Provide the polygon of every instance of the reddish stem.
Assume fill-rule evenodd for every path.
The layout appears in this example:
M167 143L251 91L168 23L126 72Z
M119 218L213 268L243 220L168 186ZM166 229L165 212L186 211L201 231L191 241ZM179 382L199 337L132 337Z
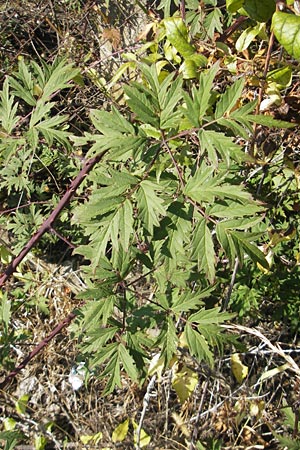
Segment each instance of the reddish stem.
M91 170L102 158L107 151L106 150L87 161L64 195L59 202L57 206L50 215L44 222L40 228L32 237L19 254L6 269L2 276L0 278L0 286L3 286L4 284L14 272L20 263L28 253L45 233L52 230L52 225L63 209L69 202L78 187L82 182L86 176ZM27 355L20 364L11 371L0 384L0 390L4 388L10 380L14 378L52 339L63 330L62 329L69 325L72 320L77 316L72 312L67 316L52 330L52 332L37 345L32 352Z
M41 238L45 233L52 229L53 224L56 219L67 204L68 204L75 192L86 176L91 170L97 162L99 162L106 152L104 151L95 157L88 160L77 176L72 182L70 186L61 199L56 207L49 216L44 222L39 229L32 237L21 251L17 257L8 265L5 271L0 278L0 286L1 288L4 284L15 271L17 267L29 252Z
M20 364L11 371L0 384L0 391L8 384L8 382L12 379L41 351L56 335L60 333L62 329L69 325L74 318L76 317L75 313L71 312L68 316L63 319L52 331L49 335L45 338L34 348L32 352L27 355Z

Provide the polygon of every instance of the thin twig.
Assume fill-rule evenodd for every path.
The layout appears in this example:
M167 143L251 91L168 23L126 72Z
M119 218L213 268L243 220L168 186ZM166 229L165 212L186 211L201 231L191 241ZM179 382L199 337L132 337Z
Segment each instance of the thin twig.
M143 400L143 407L138 427L136 433L137 438L136 443L136 450L140 450L140 444L141 434L143 423L147 409L149 405L151 394L152 389L154 384L156 380L156 375L153 375L147 387L147 390Z
M200 419L200 418L204 403L204 399L205 399L208 387L208 379L207 379L204 384L200 401L197 414L195 419L195 423L193 429L190 446L190 450L194 450L194 446L196 441L198 437L198 426Z
M239 260L236 256L235 263L232 274L230 283L226 297L223 304L222 309L223 312L226 311L227 307L228 307L233 289L235 281L239 263Z

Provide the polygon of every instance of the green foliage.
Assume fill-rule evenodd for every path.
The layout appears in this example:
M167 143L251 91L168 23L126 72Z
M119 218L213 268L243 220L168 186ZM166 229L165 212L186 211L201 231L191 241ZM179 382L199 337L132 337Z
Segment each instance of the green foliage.
M12 232L16 240L15 247L17 251L21 249L53 208L57 202L58 194L65 189L68 180L72 178L79 168L79 161L70 157L71 149L68 116L59 113L59 96L73 85L73 80L78 77L79 71L62 59L56 59L51 66L43 62L39 65L34 62L27 64L24 59L20 59L17 71L5 79L0 96L0 124L1 196L5 203L6 209L11 210L11 215L1 216L1 223L8 230ZM53 243L57 240L53 235L49 241Z
M11 351L12 346L18 345L26 339L26 335L20 330L14 330L11 324L11 320L13 312L11 302L8 298L7 293L1 295L0 304L0 362L1 366L10 369L14 367L14 360L12 356Z
M247 15L252 19L259 22L267 22L272 16L275 11L275 5L273 0L267 0L262 3L258 0L226 0L226 6L229 12L234 13L238 11L243 14Z
M256 36L260 35L267 40L268 38L263 24L271 20L272 22L272 30L277 40L294 59L299 59L300 55L300 42L299 27L300 19L298 15L280 11L281 10L276 11L276 3L272 0L266 0L262 2L259 0L226 0L226 6L229 13L239 13L247 16L252 20L258 22L257 24L248 28L242 32L236 44L237 50L242 51L246 49Z
M125 89L127 102L136 120L130 124L115 108L109 113L93 110L91 117L97 132L75 140L76 146L94 142L91 152L108 150L106 158L93 172L94 187L88 199L74 210L73 223L81 227L89 242L77 248L75 252L84 256L92 264L85 270L90 288L80 296L88 302L82 311L82 326L85 330L82 350L91 357L91 365L100 366L107 362L100 375L109 379L104 393L110 393L121 381L121 370L125 370L133 380L142 379L150 349L158 349L167 368L177 350L179 333L182 326L190 352L198 359L213 364L215 347L221 350L228 339L221 331L220 324L232 317L221 313L218 307L206 310L203 300L215 289L216 273L222 266L221 257L227 258L232 265L238 256L241 265L247 256L267 269L269 264L255 242L263 236L262 215L263 209L245 188L238 175L238 166L233 160L240 162L248 159L231 137L231 128L240 127L247 136L252 117L251 112L256 105L235 109L243 89L243 81L238 80L220 96L207 88L213 81L218 69L217 65L201 73L198 86L189 90L183 84L180 75L175 81L172 73L160 78L155 65L140 64L139 69L143 83L133 83ZM140 299L135 282L141 277L147 283L151 283L151 292ZM179 327L180 319L183 310L185 319ZM197 146L191 136L198 136ZM132 275L138 270L139 277Z
M285 48L288 53L296 59L300 59L300 17L295 15L289 14L279 11L273 14L272 21L272 29L277 39L281 45Z
M4 444L3 450L10 450L14 449L19 442L22 437L23 436L21 432L17 431L3 431L5 432L0 432L0 440L4 441L5 445Z
M83 259L82 270L88 288L77 297L85 303L78 311L73 330L81 345L81 351L99 376L106 380L105 394L112 393L126 375L140 385L145 380L153 353L158 354L165 368L170 368L175 357L179 358L183 336L190 355L212 367L217 353L234 340L224 332L223 324L234 316L221 310L221 300L231 280L233 292L228 306L241 317L260 310L260 299L275 301L274 316L283 311L285 316L298 316L295 281L299 273L299 242L287 233L289 242L278 236L276 243L269 233L280 225L287 230L292 224L291 214L299 199L299 178L297 166L280 159L259 161L257 155L245 151L246 143L251 137L254 126L291 128L295 125L262 114L256 115L257 102L245 100L246 80L243 76L221 79L227 69L226 58L216 62L214 52L209 57L202 54L198 44L202 38L207 44L217 32L222 33L225 16L214 0L205 1L207 9L194 0L186 1L186 17L171 16L171 1L164 0L159 3L166 16L156 26L155 38L143 47L140 58L133 54L110 83L110 88L130 68L132 81L121 86L122 110L116 103L106 110L92 109L86 131L72 136L70 119L60 112L60 97L82 80L77 69L63 59L50 64L20 61L18 70L4 81L0 95L0 156L2 164L0 184L5 206L12 213L0 220L15 241L14 250L20 250L53 209L81 165L73 151L75 146L87 158L106 152L103 158L85 180L83 197L74 201L54 228L69 236L76 247L74 254ZM265 38L267 27L261 23L273 19L273 30L278 40L294 57L298 57L296 28L298 18L274 12L274 0L259 3L255 0L227 0L226 20L230 21L235 13L248 15L256 24L245 30L236 46L238 52L250 48L255 39ZM0 312L2 365L10 365L9 346L17 339L9 327L12 311L8 298L2 296ZM291 84L292 70L280 67L268 72L266 82L276 84L278 89L286 88ZM39 244L41 249L48 251L48 237ZM290 265L284 270L281 263L287 254ZM228 58L231 50L224 44L223 50ZM46 314L47 306L41 301L41 306ZM288 300L283 294L290 288ZM292 32L285 34L287 25ZM222 444L216 441L213 449Z

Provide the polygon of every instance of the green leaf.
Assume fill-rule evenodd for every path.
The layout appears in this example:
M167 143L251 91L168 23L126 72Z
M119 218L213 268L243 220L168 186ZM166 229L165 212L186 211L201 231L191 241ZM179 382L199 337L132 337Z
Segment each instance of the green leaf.
M245 12L252 19L258 22L267 22L272 16L275 11L276 7L274 0L244 0L243 5L243 10L241 11L242 15Z
M124 186L118 188L112 189L111 187L103 188L97 194L96 192L91 196L90 200L86 203L77 207L74 211L73 219L72 219L74 223L88 224L92 218L103 216L110 211L114 211L119 208L123 201L124 201L124 197L120 195L124 190Z
M215 307L217 308L206 309L202 309L198 312L194 314L189 317L189 321L194 322L203 327L213 324L221 324L228 320L232 319L234 316L234 314L225 312L223 313L220 312L220 307Z
M158 9L163 9L163 13L164 17L169 17L170 15L171 9L171 5L173 0L163 0L165 1L161 1L160 0Z
M27 406L29 399L30 398L28 394L24 394L17 400L15 404L17 414L24 415L26 412Z
M185 92L183 94L186 106L183 110L184 115L188 118L192 126L197 128L201 126L203 117L204 117L211 102L213 82L216 74L219 69L219 63L217 62L208 70L204 72L201 72L199 80L199 87L197 90L195 86L192 86L191 95Z
M152 235L154 226L159 226L160 217L166 215L166 210L164 206L164 200L157 196L155 191L158 187L156 184L148 180L143 180L140 184L136 197L137 197L138 209L138 214L148 232Z
M104 390L103 392L103 396L111 394L117 385L120 389L122 385L121 380L120 367L120 363L119 356L117 349L118 345L117 343L116 347L116 351L109 359L105 369L101 375L101 377L105 377L108 376L108 380Z
M45 102L50 100L51 96L58 91L71 87L70 82L73 79L80 73L80 69L74 68L72 64L67 64L65 59L60 60L55 60L52 65L51 70L51 74L45 85L41 88L44 90L42 95L41 100Z
M243 6L244 0L226 0L226 6L227 10L231 13L235 13L236 12Z
M235 111L231 113L229 118L225 118L223 117L217 120L218 124L232 131L236 135L246 140L249 140L249 135L252 130L251 124L246 120L245 116L234 114ZM239 146L239 150L232 153L232 158L238 162L248 161L252 159L243 151L243 147Z
M233 239L234 244L235 243L237 251L240 252L239 247L241 247L248 255L254 262L258 263L265 268L269 270L269 264L265 257L265 256L258 248L258 247L250 242L248 241L252 238L247 233L238 231L230 231L230 234Z
M207 208L206 213L210 216L214 216L220 218L233 218L249 216L254 216L258 213L263 211L264 209L263 207L254 203L248 203L242 204L238 202L234 201L226 200L215 202L212 206Z
M236 249L227 227L225 223L220 221L217 225L216 230L217 237L220 244L229 260L231 267L234 264L237 253L236 254Z
M212 367L214 362L213 355L209 347L207 342L203 336L197 331L193 329L190 323L187 323L184 331L185 335L191 354L195 356L198 360L200 362L204 360Z
M210 283L213 283L215 278L215 254L213 241L210 229L207 227L205 218L199 216L199 218L193 233L193 238L191 244L191 257L193 261L197 261L199 270L203 270L205 273Z
M75 211L73 219L73 223L79 223L86 226L86 233L90 235L90 243L86 246L80 246L76 248L75 253L82 254L92 261L92 265L95 269L101 259L105 255L108 244L111 240L112 246L114 252L120 251L120 244L127 253L131 236L133 231L134 219L133 207L129 199L124 200L124 196L113 196L123 191L129 186L120 182L120 186L113 189L111 187L103 188L93 195L88 203L80 206Z
M127 96L128 97L126 101L128 105L135 114L137 119L145 123L148 123L156 128L159 128L159 116L156 110L153 106L153 104L143 91L141 93L141 87L137 85L125 86L124 90Z
M243 117L250 122L256 123L265 126L269 127L288 128L292 128L296 126L296 124L276 119L275 120L272 116L262 115L248 115Z
M162 253L169 256L175 260L177 259L178 254L185 254L184 246L188 241L188 237L190 233L191 229L191 219L190 208L188 204L185 204L180 201L176 201L172 203L168 209L168 214L165 221L161 221L160 226L160 231L164 230L164 225L166 222L166 228L165 228L167 236L162 248Z
M276 11L273 15L272 20L272 31L274 32L275 36L279 42L285 49L290 55L296 59L300 59L300 17L292 14L285 13L280 11Z
M119 221L118 228L114 233L117 238L119 238L120 243L125 251L128 251L131 234L133 233L134 218L134 214L132 205L130 200L126 199L121 208L119 212Z
M68 120L68 116L61 116L57 115L57 116L42 120L42 121L35 125L36 130L40 131L44 137L49 146L53 145L53 141L56 141L70 148L70 144L68 140L70 133L62 129L61 126L63 124Z
M18 72L13 74L13 76L8 77L9 83L12 88L14 93L17 97L22 98L27 104L31 106L35 106L37 101L33 94L34 80L33 82L32 76L27 66L22 58L19 62L18 68Z
M14 103L14 96L9 94L9 83L7 77L3 84L2 90L0 94L1 101L0 106L0 121L2 130L0 130L0 138L1 136L1 131L5 131L6 134L11 134L18 122L20 117L16 115L18 107L18 103Z
M107 321L111 314L113 310L116 297L113 295L105 295L103 292L103 298L99 298L101 294L100 295L99 289L95 289L95 297L97 294L97 300L89 302L83 307L82 311L84 315L83 326L87 329L94 327L100 322L104 325L106 325ZM82 294L81 298L88 297L90 298L90 291L86 291L84 297Z
M132 380L137 381L138 377L138 373L133 359L123 344L119 344L119 349L120 361L121 361L126 372L130 377Z
M16 420L11 417L6 417L3 421L4 430L7 431L11 431L15 429L17 424Z
M13 450L18 443L21 443L17 441L19 441L24 438L24 436L21 432L13 430L14 431L6 431L0 432L0 440L4 440L5 441L5 445L4 450Z
M11 313L11 300L10 302L7 298L7 293L3 294L2 295L0 306L0 324L2 324L7 332L9 324L10 323Z
M160 334L156 342L156 345L161 345L162 349L161 350L161 356L164 361L165 367L169 367L168 366L171 360L176 352L177 348L177 343L178 339L176 330L172 316L167 316L166 320L165 320Z
M135 132L133 125L122 116L120 112L113 106L110 112L99 110L91 109L90 115L92 122L96 129L104 135L110 136L111 135L126 133L127 134L134 134Z
M240 79L236 81L233 85L229 86L226 90L221 96L216 105L215 118L216 119L220 118L225 115L229 115L229 114L232 109L236 104L241 97L244 85L244 78L240 78Z
M202 299L209 297L215 288L215 286L211 286L198 292L197 291L191 292L185 292L180 295L178 295L172 303L172 307L171 308L173 312L181 313L182 312L189 311L194 309L198 309L203 303Z
M188 31L186 26L182 18L178 17L171 17L163 20L163 24L165 28L166 32L166 37L181 55L185 58L191 57L196 52L196 48L190 44L188 36Z
M214 8L211 12L207 14L204 20L204 25L205 31L207 35L210 39L213 39L216 31L217 32L222 33L223 29L222 25L222 21L223 15L220 9L221 8Z
M246 230L258 224L263 219L259 215L258 217L254 216L250 218L240 219L232 219L219 222L216 227L216 233L218 240L225 252L232 266L237 255L241 263L243 261L243 257L244 247L238 244L234 239L232 235L232 231L237 230ZM250 233L244 233L244 239L249 240L254 240L254 236ZM256 238L261 236L260 233Z
M257 35L261 32L265 25L263 24L259 24L259 23L255 26L249 27L245 30L242 33L237 40L235 45L238 52L241 52L247 49L251 43L252 42L253 42Z
M103 395L107 395L111 393L114 389L116 385L120 388L122 384L121 381L120 365L119 348L120 343L116 342L112 343L100 348L95 357L91 360L92 366L99 366L105 362L106 362L105 368L101 374L101 378L108 378L106 386L104 390Z
M213 166L217 168L219 161L219 156L221 156L222 160L226 162L227 166L229 167L232 158L239 161L244 159L244 155L239 145L233 142L232 138L225 135L221 132L217 132L212 130L201 129L198 134L201 148L201 153L207 152L208 157Z
M214 203L216 198L229 198L234 200L238 200L242 202L251 200L251 195L244 190L242 186L222 182L223 175L215 176L213 178L214 167L205 166L203 165L196 172L194 176L189 179L184 190L185 194L192 199L200 203L205 202Z
M189 79L198 78L199 70L200 67L205 67L207 63L207 58L202 55L198 53L194 53L191 57L186 57L184 61L180 67L179 72L182 73L184 79Z
M267 73L267 77L266 78L268 83L270 83L274 82L279 89L282 89L290 86L291 85L293 73L291 67L287 66L283 67L281 67L273 70Z
M82 353L91 355L93 353L97 354L98 351L106 345L109 340L113 339L116 334L119 330L119 327L100 328L98 323L96 322L93 329L88 330L86 338L83 344Z
M180 76L173 80L174 76L172 72L163 82L159 88L158 95L158 99L161 111L160 118L160 128L162 129L175 128L181 116L180 110L178 110L178 106L182 98L182 80Z
M34 442L34 446L35 450L44 450L46 446L47 442L47 439L42 435L35 435Z

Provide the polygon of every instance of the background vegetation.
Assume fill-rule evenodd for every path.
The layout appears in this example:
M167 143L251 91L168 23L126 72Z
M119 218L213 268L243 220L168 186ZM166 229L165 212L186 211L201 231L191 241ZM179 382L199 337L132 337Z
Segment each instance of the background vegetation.
M118 3L71 0L2 3L0 123L1 246L0 253L3 269L0 311L1 414L0 437L6 450L27 444L36 449L69 448L154 448L158 449L299 448L298 429L299 399L298 335L299 319L299 89L300 23L298 2L242 0L171 1Z

